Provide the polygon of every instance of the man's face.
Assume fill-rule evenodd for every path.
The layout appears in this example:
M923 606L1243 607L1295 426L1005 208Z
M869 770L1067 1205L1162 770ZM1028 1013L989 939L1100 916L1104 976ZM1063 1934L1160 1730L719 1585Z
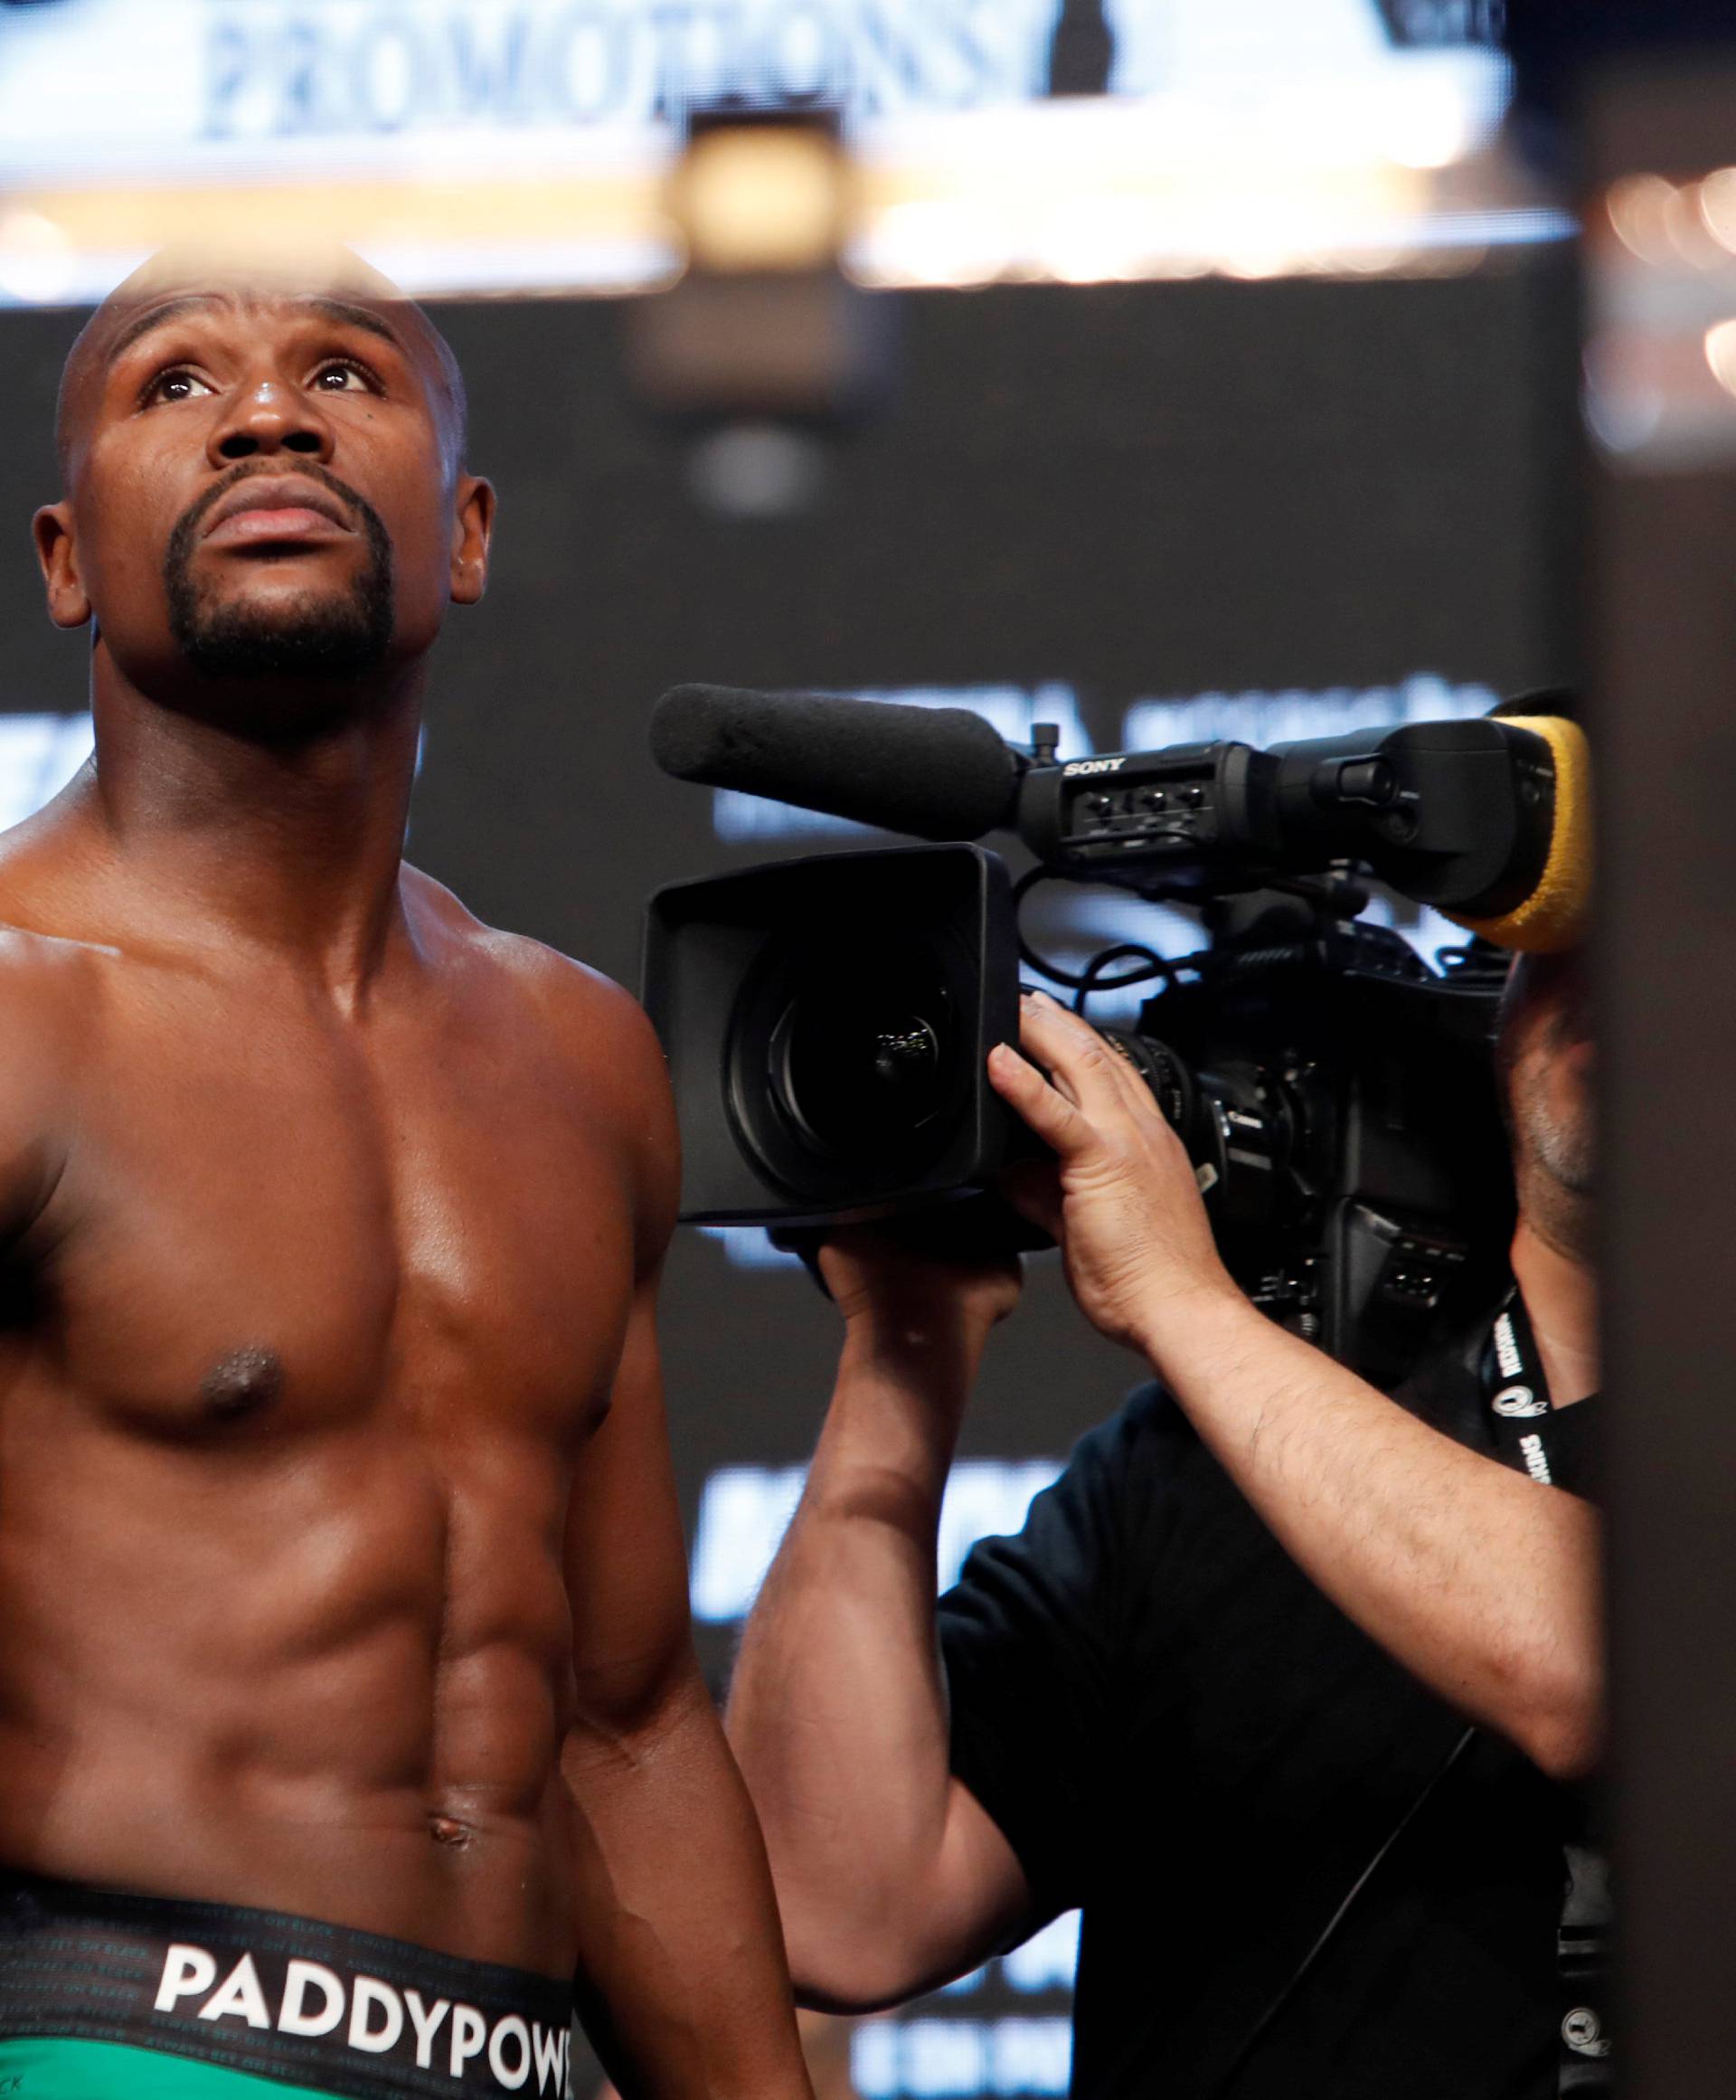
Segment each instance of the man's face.
M79 347L67 392L69 499L37 520L54 617L69 625L94 611L101 648L138 690L172 701L187 688L251 678L330 686L423 654L436 636L448 601L481 595L490 510L486 487L455 470L456 421L431 335L414 309L369 283L337 282L311 290L169 279L113 303Z
M1515 963L1503 1012L1498 1051L1522 1190L1527 1175L1540 1176L1567 1197L1590 1197L1595 1186L1596 1135L1592 1093L1593 1058L1585 960L1580 951L1561 955L1523 957Z

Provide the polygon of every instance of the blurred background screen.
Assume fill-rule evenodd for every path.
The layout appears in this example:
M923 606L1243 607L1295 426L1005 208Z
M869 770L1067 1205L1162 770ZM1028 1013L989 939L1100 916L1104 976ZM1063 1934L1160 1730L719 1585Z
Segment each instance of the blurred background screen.
M1486 709L1497 696L1571 675L1561 492L1575 459L1571 231L1500 148L1506 74L1487 0L0 0L0 344L10 402L0 477L11 553L0 568L0 820L13 822L57 790L90 752L83 641L50 629L25 534L31 508L58 494L51 433L55 381L80 311L163 240L208 235L264 246L315 229L347 240L433 306L468 375L474 466L500 489L495 579L483 606L452 620L436 663L410 853L479 913L636 983L642 901L660 883L876 836L657 775L644 748L649 706L675 681L808 687L975 708L1014 741L1057 722L1063 758L1225 735L1260 742ZM670 1406L703 1659L721 1689L737 1630L792 1505L831 1381L835 1320L804 1274L751 1231L680 1234L664 1301ZM835 2089L872 2099L1065 2091L1075 1925L1067 1918L944 1993L833 2037ZM1014 1528L1082 1429L1112 1409L1140 1367L1088 1331L1042 1257L971 1412L942 1527L943 1581L976 1536ZM1033 929L1057 956L1135 937L1175 954L1199 943L1194 924L1108 893L1047 893ZM702 169L706 139L769 113L782 162ZM767 357L823 313L807 363ZM1426 951L1450 935L1412 910L1397 921ZM810 175L822 185L792 231L790 202Z

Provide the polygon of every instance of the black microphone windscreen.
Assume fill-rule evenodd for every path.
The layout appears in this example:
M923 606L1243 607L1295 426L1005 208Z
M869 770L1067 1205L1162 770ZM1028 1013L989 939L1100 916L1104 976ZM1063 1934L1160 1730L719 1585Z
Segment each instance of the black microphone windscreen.
M651 753L661 769L676 778L742 791L936 841L973 838L1013 819L1021 770L1017 756L985 720L963 708L931 709L812 694L763 693L691 683L665 692L652 714Z

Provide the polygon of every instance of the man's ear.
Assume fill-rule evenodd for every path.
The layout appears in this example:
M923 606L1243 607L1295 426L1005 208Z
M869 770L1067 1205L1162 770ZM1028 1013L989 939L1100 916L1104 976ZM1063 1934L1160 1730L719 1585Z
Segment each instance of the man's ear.
M89 622L92 607L80 577L70 506L63 502L39 509L33 518L33 534L46 587L47 607L51 620L61 629L75 629Z
M480 600L486 588L489 548L495 510L495 494L490 483L479 477L459 476L455 493L450 592L454 603L471 604Z

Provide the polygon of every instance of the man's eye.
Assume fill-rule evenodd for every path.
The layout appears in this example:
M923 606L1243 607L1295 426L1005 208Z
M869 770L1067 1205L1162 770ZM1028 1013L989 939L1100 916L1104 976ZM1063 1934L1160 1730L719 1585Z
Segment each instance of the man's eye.
M190 370L178 368L164 372L150 383L145 397L147 402L184 401L215 392L210 383Z
M375 391L373 376L359 362L344 359L328 362L316 372L312 383L316 390L329 392Z

